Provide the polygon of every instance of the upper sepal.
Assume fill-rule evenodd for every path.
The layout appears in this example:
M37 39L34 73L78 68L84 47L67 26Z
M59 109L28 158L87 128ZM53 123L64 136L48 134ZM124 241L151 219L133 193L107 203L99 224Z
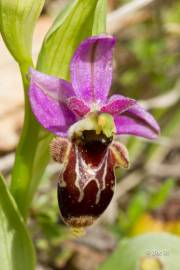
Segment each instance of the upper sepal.
M115 38L109 35L100 35L91 37L82 42L76 51L72 59L71 64L71 79L73 87L78 98L82 99L82 100L90 105L95 104L93 103L101 104L105 103L110 89L112 78L112 56L113 50L115 43Z

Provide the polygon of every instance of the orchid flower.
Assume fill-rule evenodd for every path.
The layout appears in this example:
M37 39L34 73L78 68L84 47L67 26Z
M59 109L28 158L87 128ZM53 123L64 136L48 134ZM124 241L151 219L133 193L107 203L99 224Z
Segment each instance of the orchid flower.
M109 35L100 35L91 37L82 42L75 52L70 65L71 83L62 79L47 75L35 70L31 69L30 74L31 78L30 83L29 94L31 106L35 116L42 126L57 136L51 144L51 151L53 159L64 165L59 177L58 192L58 196L61 213L65 222L71 226L78 227L90 226L98 216L99 217L109 204L113 195L115 183L114 168L119 166L122 167L128 167L128 153L126 147L116 140L114 135L133 135L151 139L156 139L160 131L159 126L151 114L144 110L142 106L135 100L121 95L116 95L108 96L112 80L112 61L113 49L115 45L115 38Z

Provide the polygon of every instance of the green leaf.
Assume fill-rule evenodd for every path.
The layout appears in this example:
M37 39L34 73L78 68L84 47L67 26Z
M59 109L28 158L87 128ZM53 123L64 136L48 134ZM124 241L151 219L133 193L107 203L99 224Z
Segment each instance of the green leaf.
M26 228L20 215L14 200L9 191L4 181L2 176L0 174L0 269L7 270L35 270L35 258L33 246L29 236Z
M15 59L20 63L27 62L31 62L31 57L32 37L34 28L37 18L38 18L44 4L45 0L0 0L0 30L7 47Z
M166 201L175 185L175 181L174 180L170 178L171 179L166 180L160 188L156 193L152 195L148 204L148 208L150 209L154 209L161 206L165 201Z
M100 32L105 32L105 28L104 21L106 20L101 18L105 16L104 8L103 9L105 0L77 0L70 3L65 9L57 18L55 22L49 31L45 39L39 58L38 65L38 69L46 73L53 75L58 76L65 79L69 79L69 64L75 50L78 46L81 41L89 36L97 34ZM103 16L96 11L104 10L103 11ZM98 23L98 16L100 16L101 23Z
M33 66L31 53L32 43L32 37L35 24L42 9L45 0L0 0L0 28L2 36L7 47L12 55L19 64L20 70L21 71L24 88L25 98L25 113L24 124L21 136L20 142L17 148L16 155L15 164L13 169L11 190L19 207L22 201L23 208L20 209L23 216L25 216L25 209L29 209L26 203L28 200L27 191L31 177L32 169L32 164L38 141L38 131L40 128L35 119L31 111L27 93L29 82L27 78L27 74L30 66ZM32 139L32 140L30 145L28 137Z
M107 6L107 0L99 0L97 4L97 5L95 13L93 27L92 31L92 35L96 35L101 34L106 32L106 22Z
M179 270L180 262L179 253L180 255L180 238L170 234L162 233L161 234L155 233L148 234L144 234L144 235L127 240L121 241L115 251L111 256L98 270L107 270L111 269L116 270L138 270L147 269L156 270L154 269L163 270ZM153 258L158 261L159 261L163 268L141 268L140 265L142 259L147 259L149 258Z
M130 202L130 203L127 210L127 217L128 223L127 223L125 228L124 229L127 234L129 230L130 230L140 216L144 213L147 208L148 201L148 197L146 193L142 191L138 191L134 196Z
M137 218L146 210L147 206L148 198L146 193L142 191L139 191L138 193L134 195L134 196L130 202L130 203L128 207L127 212L128 217L132 223L133 222L136 221Z

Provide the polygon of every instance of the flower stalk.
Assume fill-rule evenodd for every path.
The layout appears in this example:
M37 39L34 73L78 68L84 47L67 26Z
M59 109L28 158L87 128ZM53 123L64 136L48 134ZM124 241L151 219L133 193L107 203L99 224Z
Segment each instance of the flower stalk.
M33 162L38 142L38 136L40 128L39 124L38 124L33 115L29 104L29 100L27 96L27 92L29 84L29 81L27 77L27 73L30 65L32 65L32 62L30 63L20 65L20 69L22 77L24 89L25 111L24 123L22 132L19 144L16 151L16 156L12 174L11 186L10 188L13 195L18 205L22 215L26 220L29 203L29 198L28 194L30 182L32 177L33 167Z

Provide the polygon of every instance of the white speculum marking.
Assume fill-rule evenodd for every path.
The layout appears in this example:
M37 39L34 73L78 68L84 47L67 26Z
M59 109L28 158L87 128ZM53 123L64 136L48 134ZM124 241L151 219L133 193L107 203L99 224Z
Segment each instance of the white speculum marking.
M96 167L92 167L84 161L81 155L78 151L77 147L75 148L76 154L76 163L75 168L76 176L75 185L78 189L80 193L78 201L80 202L83 200L84 196L84 191L86 187L91 181L95 181L98 188L98 191L96 195L96 202L94 203L98 204L100 200L101 196L101 192L105 189L106 185L105 181L106 179L107 168L108 152L107 152L105 157L101 163ZM102 177L101 178L102 171L103 173Z

